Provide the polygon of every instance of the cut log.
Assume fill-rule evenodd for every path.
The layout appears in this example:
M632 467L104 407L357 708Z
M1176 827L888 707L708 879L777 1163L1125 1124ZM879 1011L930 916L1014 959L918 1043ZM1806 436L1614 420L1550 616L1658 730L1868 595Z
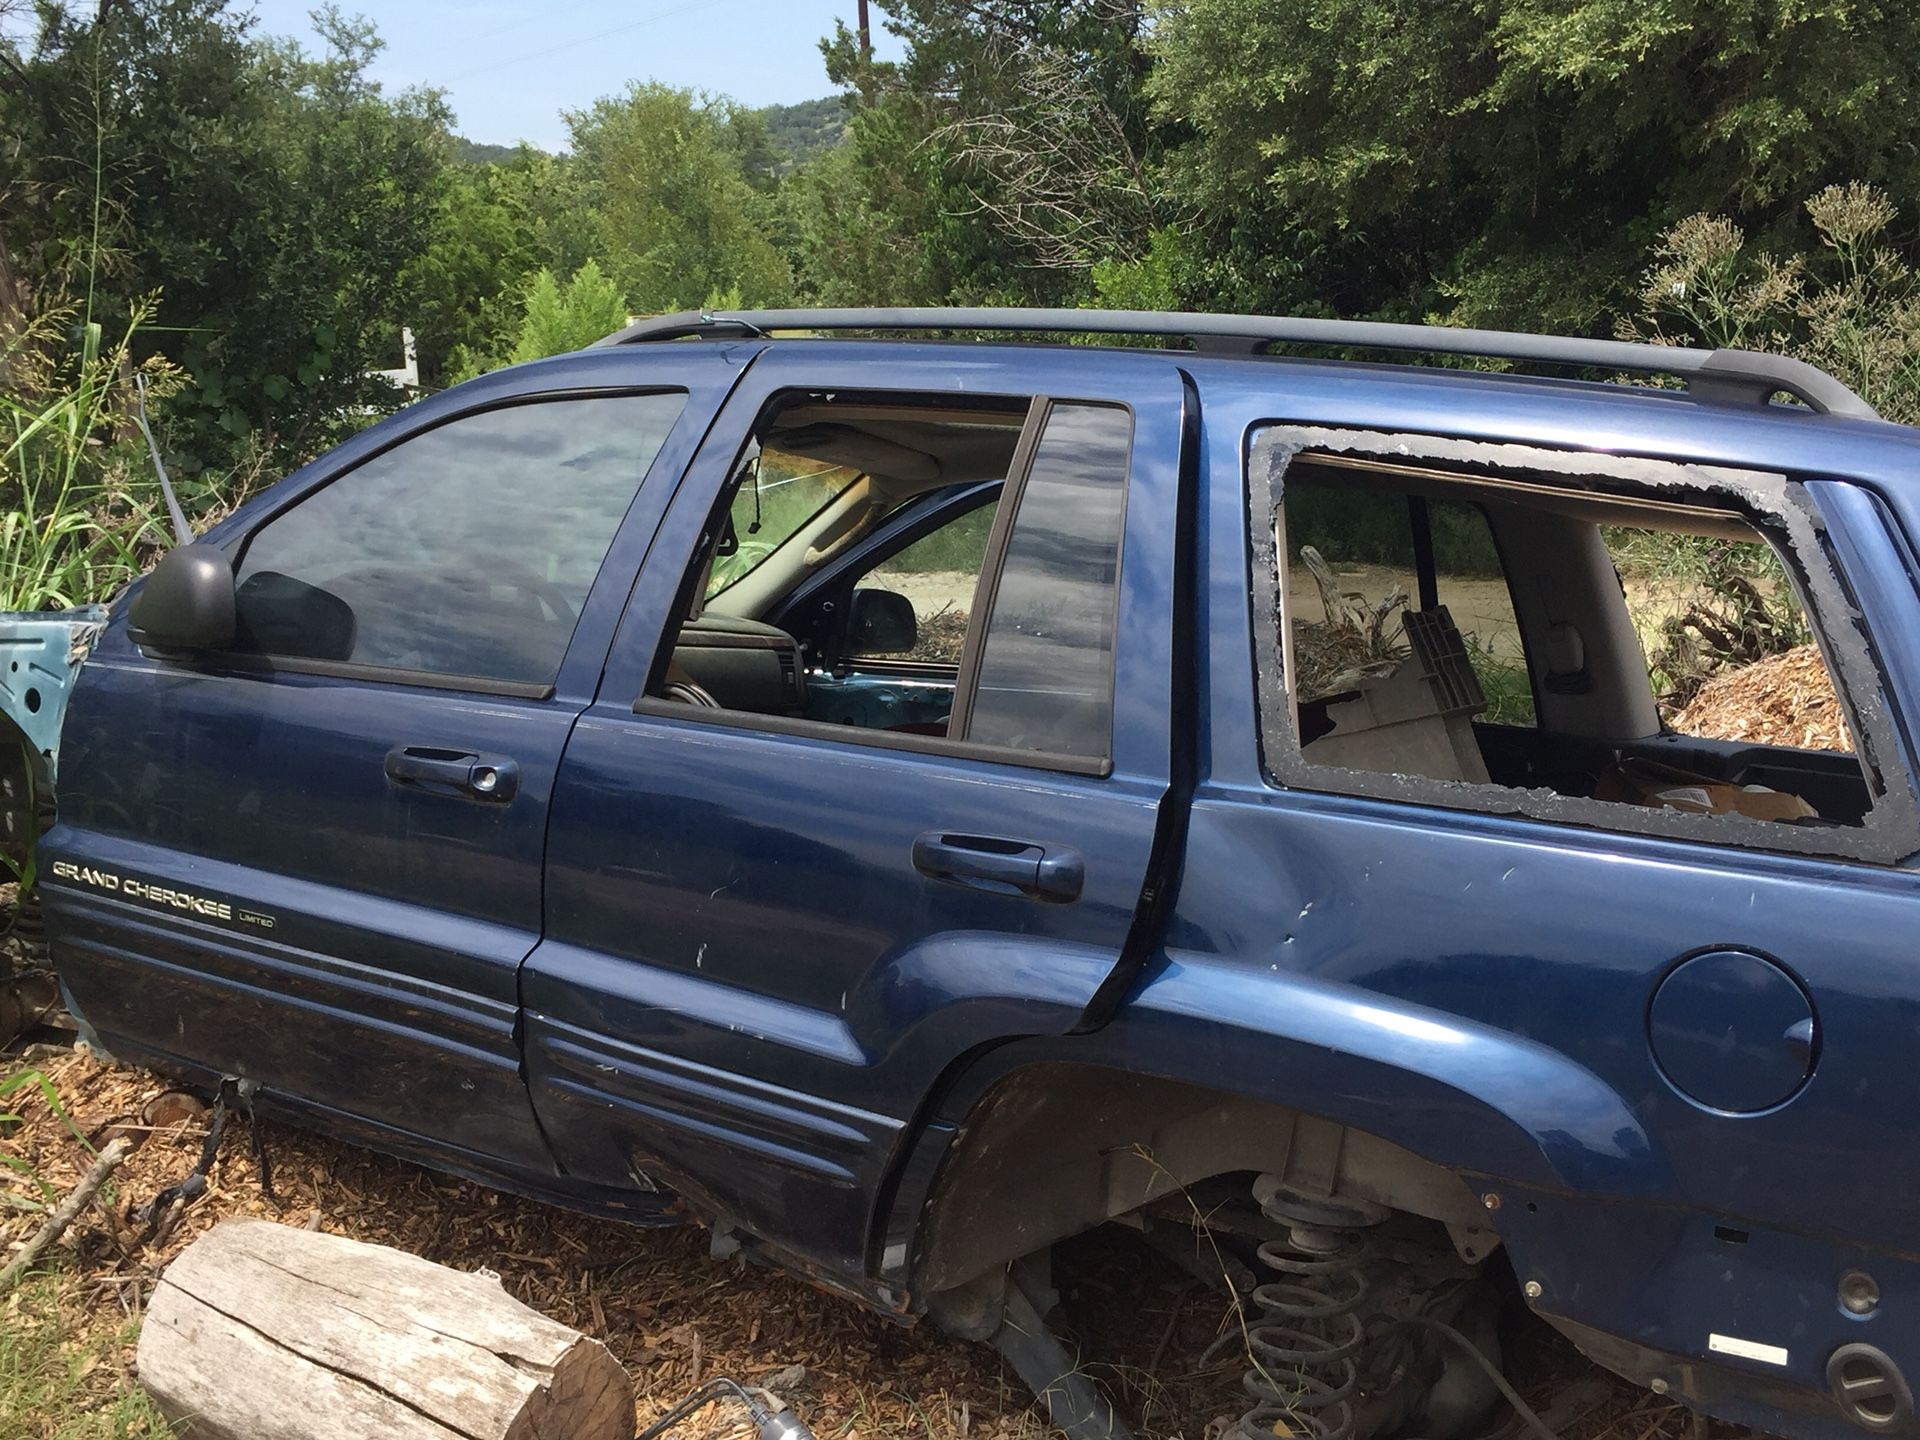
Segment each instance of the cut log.
M495 1278L452 1270L397 1250L256 1220L232 1219L215 1226L167 1267L148 1306L137 1353L140 1380L167 1416L198 1440L503 1440L631 1440L635 1421L630 1377L605 1347L510 1298Z

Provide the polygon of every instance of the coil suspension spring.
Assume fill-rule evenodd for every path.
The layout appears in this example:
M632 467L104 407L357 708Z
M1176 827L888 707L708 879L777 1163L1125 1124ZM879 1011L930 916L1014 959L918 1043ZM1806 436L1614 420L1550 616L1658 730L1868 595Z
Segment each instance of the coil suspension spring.
M1360 1308L1369 1289L1365 1263L1371 1249L1369 1228L1382 1222L1387 1212L1374 1206L1301 1194L1268 1175L1255 1182L1254 1196L1266 1218L1288 1228L1287 1239L1261 1243L1257 1253L1260 1264L1277 1277L1257 1286L1249 1295L1245 1346L1252 1363L1243 1376L1243 1387L1253 1403L1237 1424L1242 1435L1264 1437L1284 1432L1314 1440L1351 1440L1354 1424L1354 1399L1358 1386L1358 1355L1367 1340Z

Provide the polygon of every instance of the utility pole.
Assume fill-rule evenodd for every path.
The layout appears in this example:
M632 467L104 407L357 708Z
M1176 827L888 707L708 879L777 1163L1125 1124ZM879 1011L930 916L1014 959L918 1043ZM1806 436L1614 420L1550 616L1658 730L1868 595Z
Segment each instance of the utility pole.
M857 24L862 60L870 62L872 57L872 47L868 0L858 0L857 11Z

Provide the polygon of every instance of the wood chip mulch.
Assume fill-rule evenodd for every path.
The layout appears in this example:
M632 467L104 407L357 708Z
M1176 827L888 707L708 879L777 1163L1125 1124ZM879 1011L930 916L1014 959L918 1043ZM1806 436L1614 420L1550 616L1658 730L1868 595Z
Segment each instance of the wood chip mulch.
M397 1247L461 1270L491 1269L522 1302L607 1343L635 1379L636 1425L644 1425L716 1374L775 1389L825 1440L1058 1440L1019 1381L987 1347L951 1339L925 1323L909 1330L783 1274L709 1257L704 1229L643 1230L524 1201L290 1126L261 1124L279 1207L263 1198L245 1124L234 1118L201 1196L158 1241L143 1245L126 1214L184 1176L200 1152L207 1117L157 1076L42 1047L22 1062L44 1073L61 1102L65 1121L34 1091L18 1091L6 1104L21 1120L0 1133L0 1159L21 1161L63 1195L90 1163L90 1151L123 1133L141 1142L97 1205L53 1250L65 1275L50 1314L45 1291L23 1288L0 1302L0 1324L59 1324L66 1344L90 1358L92 1391L101 1405L134 1381L133 1348L140 1309L164 1265L220 1219L247 1214ZM1241 1406L1235 1357L1200 1365L1201 1355L1230 1321L1223 1297L1127 1231L1107 1228L1061 1246L1055 1269L1070 1343L1133 1419L1138 1440L1217 1440ZM1563 1440L1699 1440L1687 1410L1599 1371L1544 1325L1533 1321L1519 1336L1508 1369L1536 1409L1559 1410ZM717 1406L674 1430L675 1440L744 1440L752 1431ZM0 1205L0 1257L37 1228L39 1215ZM32 1185L0 1168L0 1194L33 1196ZM1744 1434L1715 1423L1713 1440Z
M1702 738L1842 751L1853 749L1828 671L1817 648L1808 644L1725 673L1707 682L1671 723L1681 733Z
M50 1251L70 1273L58 1317L21 1314L36 1298L22 1290L0 1305L0 1324L59 1321L77 1348L115 1332L119 1363L102 1368L103 1388L131 1382L133 1320L165 1263L220 1219L246 1214L400 1248L461 1270L491 1269L522 1302L607 1343L635 1379L637 1423L644 1424L716 1374L774 1388L824 1439L923 1436L933 1440L1039 1440L1051 1433L1032 1412L1030 1396L990 1349L946 1337L928 1324L907 1329L781 1273L709 1257L705 1229L645 1230L525 1201L302 1130L266 1122L261 1125L279 1209L262 1197L244 1123L234 1117L201 1197L162 1240L142 1247L125 1213L185 1176L199 1154L206 1118L198 1114L155 1127L140 1124L146 1103L170 1088L159 1077L70 1054L28 1059L47 1076L78 1133L97 1148L123 1132L142 1142L112 1182L112 1191ZM4 1105L23 1118L0 1142L0 1156L25 1162L62 1195L90 1164L90 1153L36 1092L18 1092ZM729 1440L748 1434L722 1406L675 1430L680 1440ZM0 1257L38 1228L38 1213L0 1206ZM34 1186L0 1169L0 1191L31 1198Z

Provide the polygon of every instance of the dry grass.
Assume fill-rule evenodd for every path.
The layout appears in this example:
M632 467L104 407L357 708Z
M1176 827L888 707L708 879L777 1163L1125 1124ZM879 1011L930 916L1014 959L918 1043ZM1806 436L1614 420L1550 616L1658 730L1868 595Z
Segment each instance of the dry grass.
M1685 709L1672 719L1672 727L1683 734L1712 739L1841 751L1853 749L1828 671L1816 646L1805 645L1724 673L1705 683Z

